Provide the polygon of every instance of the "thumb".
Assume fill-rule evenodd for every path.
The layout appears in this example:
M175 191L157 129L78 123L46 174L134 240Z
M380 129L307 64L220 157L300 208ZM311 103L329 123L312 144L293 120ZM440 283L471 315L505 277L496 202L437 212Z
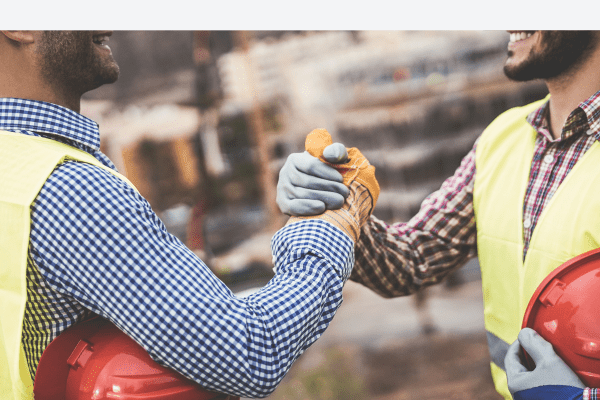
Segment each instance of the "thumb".
M323 157L326 161L334 164L343 163L347 161L348 157L348 153L346 148L343 144L339 143L335 143L326 147L323 151Z
M555 354L552 345L543 338L532 329L530 328L523 328L518 336L518 341L524 349L531 357L537 366L543 359L550 357Z
M518 340L516 340L510 345L504 360L504 364L507 374L509 378L519 373L526 372L529 370L522 364L520 356L520 344Z

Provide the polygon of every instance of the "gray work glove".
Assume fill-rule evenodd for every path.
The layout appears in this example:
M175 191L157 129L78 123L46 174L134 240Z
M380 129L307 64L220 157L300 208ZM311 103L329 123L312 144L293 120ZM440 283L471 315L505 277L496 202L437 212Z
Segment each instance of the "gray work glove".
M333 168L325 164L305 151L301 153L293 153L287 159L279 174L276 202L283 213L294 216L306 216L322 214L326 209L333 210L341 208L350 190L342 183L343 179L341 174ZM340 143L335 143L326 147L323 152L323 156L329 163L344 163L349 155L344 145Z
M556 385L577 387L583 389L586 387L578 377L564 362L555 352L551 344L530 328L525 328L520 331L517 339L509 348L505 360L505 365L509 390L513 396L517 392L538 387L552 385ZM519 353L520 345L528 353L535 363L535 369L531 372L522 364Z

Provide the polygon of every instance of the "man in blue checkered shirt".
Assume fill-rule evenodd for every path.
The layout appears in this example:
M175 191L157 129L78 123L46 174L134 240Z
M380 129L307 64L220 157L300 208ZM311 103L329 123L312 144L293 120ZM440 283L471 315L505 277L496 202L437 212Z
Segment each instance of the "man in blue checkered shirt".
M354 238L332 223L316 218L289 224L276 233L271 243L277 274L262 290L246 298L237 298L207 267L202 261L167 231L148 203L138 192L112 173L87 163L70 161L57 165L30 206L31 226L26 271L27 291L21 342L32 380L43 349L64 330L97 314L109 320L146 349L154 360L178 372L210 390L246 397L265 397L273 391L299 355L324 332L342 301L342 289L354 262ZM100 138L97 124L79 114L81 94L117 79L119 70L107 44L110 32L74 32L2 31L0 38L0 129L28 137L43 137L73 146L90 154L104 166L114 169L114 165L99 149ZM369 210L354 218L355 228L366 220ZM0 276L4 259L0 253ZM0 172L9 174L5 167Z

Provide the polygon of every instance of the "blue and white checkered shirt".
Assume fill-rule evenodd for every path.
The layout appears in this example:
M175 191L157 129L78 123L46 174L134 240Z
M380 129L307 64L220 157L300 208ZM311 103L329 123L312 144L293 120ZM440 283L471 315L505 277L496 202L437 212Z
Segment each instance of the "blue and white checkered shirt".
M167 231L146 200L124 182L106 171L85 163L65 162L54 170L31 207L31 230L27 272L28 292L23 333L23 344L33 378L41 353L52 340L68 327L89 317L92 312L107 318L146 349L154 360L177 371L210 390L248 397L263 397L272 392L299 355L324 332L342 301L342 287L350 273L354 261L353 242L338 229L323 221L313 220L288 225L276 233L271 243L277 274L261 291L246 298L237 298L207 267L198 257ZM0 129L35 136L43 136L72 145L91 154L107 167L115 167L99 150L99 133L97 124L75 112L52 104L28 100L5 98L0 100Z

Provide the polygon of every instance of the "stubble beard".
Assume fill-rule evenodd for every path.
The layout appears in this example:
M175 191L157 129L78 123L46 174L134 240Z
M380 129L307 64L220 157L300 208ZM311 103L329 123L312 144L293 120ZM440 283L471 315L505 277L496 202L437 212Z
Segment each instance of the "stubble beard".
M57 90L80 96L84 93L99 87L104 84L113 83L118 79L119 68L112 56L102 57L95 51L92 41L92 33L87 31L44 31L37 48L38 57L41 73L46 82Z
M504 67L504 73L510 79L516 81L529 81L537 79L548 80L564 75L572 74L578 67L585 62L597 44L593 32L585 31L541 31L542 37L541 43L544 47L539 51L534 48L531 49L527 58L522 62L517 65L512 65L506 64ZM509 58L512 54L509 51Z

